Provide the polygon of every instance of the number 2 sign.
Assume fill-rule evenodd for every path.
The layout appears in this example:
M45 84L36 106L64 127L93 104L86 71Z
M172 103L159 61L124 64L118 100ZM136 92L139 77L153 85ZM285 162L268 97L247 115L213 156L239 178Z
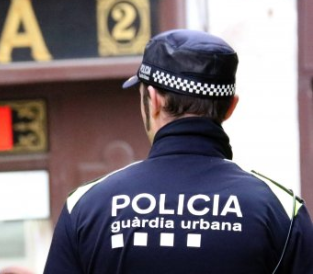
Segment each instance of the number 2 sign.
M148 0L98 0L97 5L98 40L98 51L101 56L112 56L116 55L139 54L143 52L145 44L147 43L150 37L150 9Z

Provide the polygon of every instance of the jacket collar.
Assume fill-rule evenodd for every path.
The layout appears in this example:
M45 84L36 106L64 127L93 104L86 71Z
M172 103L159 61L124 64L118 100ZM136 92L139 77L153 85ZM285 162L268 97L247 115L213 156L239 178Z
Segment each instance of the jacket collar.
M229 138L220 124L218 124L207 118L201 117L190 117L186 118L181 118L167 124L158 131L154 139L152 147L149 154L149 158L152 158L160 156L178 154L196 154L224 158L231 160L232 158L232 150L229 142Z

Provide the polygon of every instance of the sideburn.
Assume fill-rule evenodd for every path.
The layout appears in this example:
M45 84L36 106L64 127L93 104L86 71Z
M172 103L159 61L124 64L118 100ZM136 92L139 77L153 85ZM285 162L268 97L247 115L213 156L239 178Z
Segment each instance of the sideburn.
M151 127L150 120L150 116L149 99L150 97L149 92L146 86L144 84L143 93L143 102L144 110L146 118L145 125L147 133L149 130L150 132Z

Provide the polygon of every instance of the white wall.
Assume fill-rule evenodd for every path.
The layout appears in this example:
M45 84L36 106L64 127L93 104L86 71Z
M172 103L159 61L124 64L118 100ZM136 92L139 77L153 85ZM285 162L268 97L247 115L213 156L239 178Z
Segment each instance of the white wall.
M188 28L195 29L205 29L206 24L210 33L224 38L239 54L239 65L237 77L237 93L241 98L237 109L232 118L223 125L230 138L234 153L234 161L247 168L256 170L300 193L299 140L297 106L297 13L295 0L195 0L187 0L188 8ZM204 10L207 6L207 19Z

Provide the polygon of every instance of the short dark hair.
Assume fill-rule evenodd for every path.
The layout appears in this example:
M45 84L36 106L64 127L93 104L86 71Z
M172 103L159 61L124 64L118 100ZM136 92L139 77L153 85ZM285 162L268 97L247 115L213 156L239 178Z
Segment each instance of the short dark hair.
M173 117L178 118L186 114L192 114L200 116L209 118L216 122L220 124L224 121L226 114L232 102L234 96L218 97L212 97L204 98L196 97L170 92L164 89L156 88L159 94L165 98L165 104L164 109L169 115ZM144 94L144 98L150 97L145 83L145 85L144 92L148 94Z

